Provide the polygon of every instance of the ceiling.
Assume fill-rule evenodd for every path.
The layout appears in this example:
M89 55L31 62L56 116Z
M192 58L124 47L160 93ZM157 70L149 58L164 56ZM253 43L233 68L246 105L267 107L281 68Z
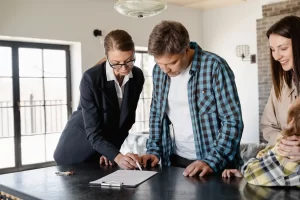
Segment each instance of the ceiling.
M165 0L168 4L192 8L203 10L206 10L221 7L227 6L239 3L242 3L248 0Z

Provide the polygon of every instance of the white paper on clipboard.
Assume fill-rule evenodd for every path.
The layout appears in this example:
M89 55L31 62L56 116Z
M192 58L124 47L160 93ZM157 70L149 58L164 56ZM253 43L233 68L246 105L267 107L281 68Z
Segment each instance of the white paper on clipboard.
M94 181L90 182L91 187L92 186L107 186L118 187L122 186L129 187L135 187L147 180L156 174L158 173L154 171L150 171L130 170L118 170L106 176Z

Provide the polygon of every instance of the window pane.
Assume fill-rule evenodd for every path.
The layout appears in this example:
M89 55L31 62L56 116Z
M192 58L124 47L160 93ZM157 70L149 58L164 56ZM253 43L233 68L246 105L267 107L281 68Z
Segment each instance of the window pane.
M154 57L148 54L144 53L143 55L143 59L142 63L144 75L147 77L151 77L152 75L153 68L155 64Z
M138 103L138 106L136 112L136 117L135 121L137 122L142 121L144 121L144 116L143 105L144 103L142 99L140 99Z
M150 107L152 95L152 74L153 68L155 65L154 58L146 52L137 52L136 55L136 61L135 66L140 67L143 71L145 77L145 81L142 94L141 93L140 98L136 112L136 122L133 126L130 132L134 132L149 131L149 117Z
M0 164L0 168L4 168L13 167L15 166L15 156L14 143L14 139L13 137L11 138L0 138L0 160L1 160Z
M22 164L24 165L28 164L41 163L46 161L45 146L45 135L34 135L32 136L22 136L21 138L22 158Z
M0 46L0 77L3 76L7 76L11 77L12 75L12 52L10 47L6 47Z
M135 53L135 59L136 57L135 66L136 66L142 69L142 54L140 53Z
M66 52L63 50L43 50L44 60L44 76L47 77L66 77Z
M58 105L54 106L46 106L46 132L49 133L61 133L67 121L67 106L65 105Z
M44 105L43 104L43 79L41 78L20 78L20 101L21 106Z
M46 159L47 163L49 161L54 161L53 157L54 151L57 145L59 138L61 134L62 133L55 133L51 134L46 134Z
M0 139L6 137L14 137L14 121L13 112L13 108L0 108Z
M143 121L149 121L150 115L150 109L151 103L151 99L144 99L144 118L145 120Z
M145 81L143 91L143 97L146 98L152 98L152 87L153 89L152 81L152 77L145 77Z
M144 129L142 129L148 132L149 130L149 121L145 121L147 122L144 122Z
M46 78L44 79L45 83L45 95L46 105L53 105L62 104L66 104L66 98L67 94L66 89L66 78Z
M42 51L41 49L25 48L19 48L19 76L22 77L42 77L43 73L42 74L43 69L42 64Z
M20 108L21 122L21 135L31 135L45 133L45 126L44 107L42 106L32 106L27 107L22 107Z
M12 103L13 96L12 95L13 90L12 89L12 78L0 78L0 84L1 88L0 93L0 107L12 107L13 104Z

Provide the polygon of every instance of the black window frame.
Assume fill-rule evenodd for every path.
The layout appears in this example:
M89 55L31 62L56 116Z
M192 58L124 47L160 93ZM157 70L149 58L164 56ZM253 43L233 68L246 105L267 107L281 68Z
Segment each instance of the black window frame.
M67 118L71 117L72 109L71 82L71 75L70 52L70 45L52 44L42 43L28 42L14 41L4 40L0 40L0 46L4 46L12 48L12 71L13 105L14 128L14 132L15 160L15 167L5 168L0 169L0 174L10 173L15 172L39 168L52 166L56 164L54 161L26 165L22 165L21 154L22 156L21 147L21 130L20 105L20 100L19 69L19 56L18 49L23 47L24 48L37 48L41 49L64 50L66 53L66 78L67 84L66 82L67 89L66 87L67 95Z

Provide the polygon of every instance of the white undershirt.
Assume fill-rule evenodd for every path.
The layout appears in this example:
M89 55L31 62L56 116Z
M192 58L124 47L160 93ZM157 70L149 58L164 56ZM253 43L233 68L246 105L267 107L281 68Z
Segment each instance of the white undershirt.
M176 77L170 77L170 85L167 104L166 112L169 118L173 125L174 132L174 136L175 144L174 153L182 157L192 160L196 160L196 155L194 137L190 112L188 100L188 83L190 76L189 72L191 67L191 65Z
M106 73L107 81L113 81L115 82L115 86L118 99L119 106L121 109L122 101L124 92L125 84L130 80L128 79L133 77L132 71L130 71L130 73L124 77L123 81L121 86L120 86L116 77L113 71L113 69L109 64L107 60L106 62Z

